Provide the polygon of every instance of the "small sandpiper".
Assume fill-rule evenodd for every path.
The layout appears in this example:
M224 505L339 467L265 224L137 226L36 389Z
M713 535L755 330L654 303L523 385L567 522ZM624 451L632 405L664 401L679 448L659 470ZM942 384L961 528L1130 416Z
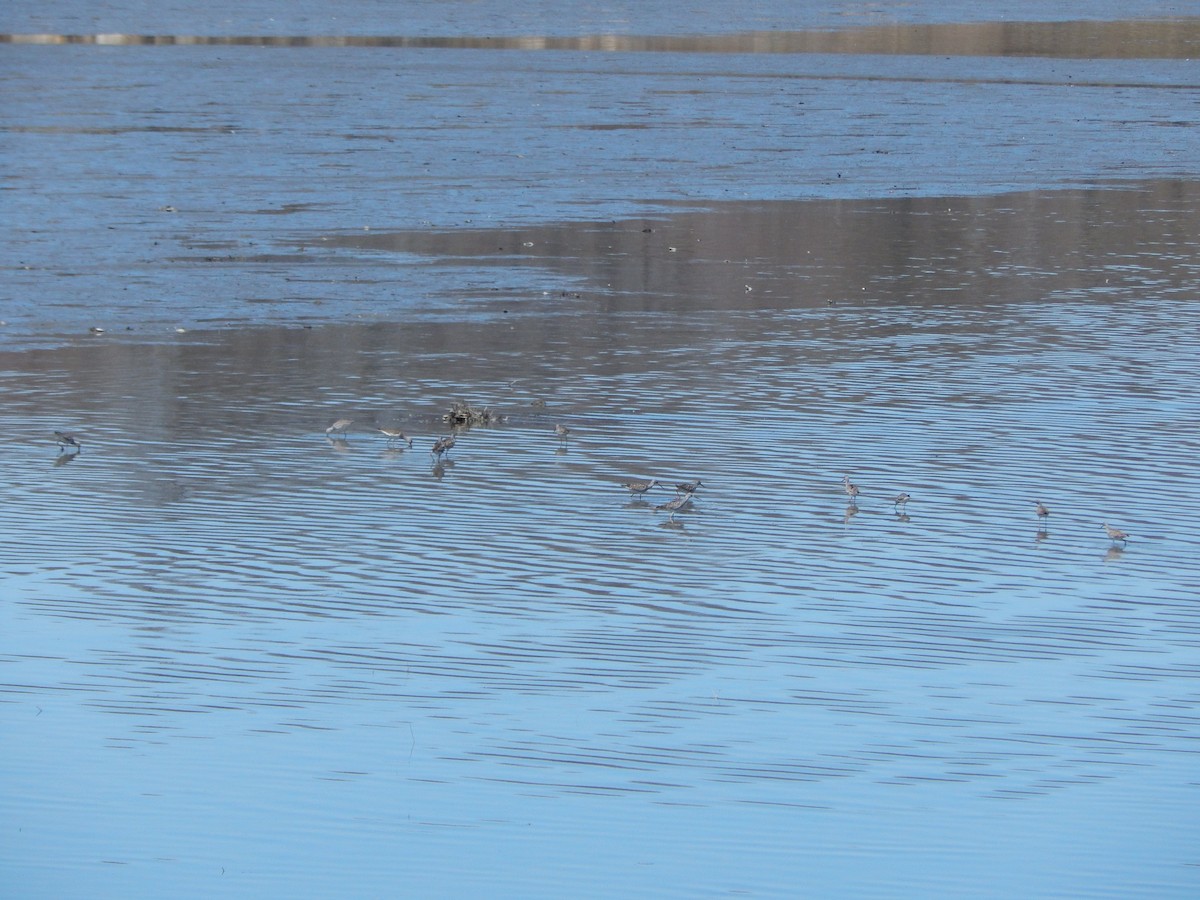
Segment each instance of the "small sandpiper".
M454 437L449 436L438 439L433 445L431 449L431 454L440 460L442 456L450 451L454 447L456 442Z
M635 480L622 483L622 486L626 488L632 495L642 495L660 483L655 478L648 480Z
M55 430L54 435L61 451L69 447L74 447L77 453L81 448L81 443L73 433L68 433Z
M325 432L328 436L334 434L335 432L344 437L347 429L355 420L342 418L335 421L327 428L326 427Z
M407 447L411 448L413 443L413 439L405 434L402 430L392 427L384 427L376 429L388 438L388 443L391 444L398 441L406 443Z
M561 423L556 423L554 430L556 435L562 444L566 444L569 438L570 433L570 429Z
M907 502L911 499L911 495L906 492L902 492L896 496L894 500L894 507L899 511L903 511L906 507Z
M844 475L843 480L844 489L850 500L850 504L856 504L858 496L860 492L858 487L851 482L848 475Z
M1040 501L1035 501L1035 511L1040 521L1044 522L1049 515L1049 509Z
M674 514L690 503L692 499L692 493L682 493L666 503L656 506L654 510L665 510L669 511L669 517L668 521L673 522Z
M700 478L695 480L678 483L675 486L677 493L682 494L691 495L695 493L702 484Z
M1126 544L1129 536L1127 532L1104 523L1103 527L1107 535L1112 541L1115 544L1119 542L1123 545Z

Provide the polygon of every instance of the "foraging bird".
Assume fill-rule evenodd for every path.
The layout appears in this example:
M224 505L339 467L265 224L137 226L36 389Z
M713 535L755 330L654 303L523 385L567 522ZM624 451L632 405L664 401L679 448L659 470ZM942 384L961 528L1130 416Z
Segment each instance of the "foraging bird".
M1035 501L1035 505L1036 515L1043 521L1049 516L1049 509L1040 501Z
M81 448L81 444L74 434L57 431L53 433L62 451L69 447L74 447L77 451Z
M389 427L385 428L378 428L377 430L388 438L388 443L390 444L396 441L405 442L410 449L413 443L413 439L409 437L400 429Z
M637 480L621 483L632 495L642 495L660 483L655 479L651 479L647 481Z
M654 510L665 510L669 511L669 521L673 522L674 514L690 503L692 499L691 493L682 493L666 503L656 506Z
M1115 545L1118 541L1123 545L1127 543L1128 533L1120 529L1113 527L1106 523L1102 526Z
M439 459L451 449L455 446L455 438L449 436L438 439L433 445L430 453Z
M850 503L855 504L858 496L860 492L858 487L851 482L848 475L844 475L843 480L844 489L850 499Z
M570 429L562 424L557 422L554 429L556 435L564 445L567 443L570 433Z
M894 506L902 511L906 506L907 502L911 499L911 495L906 492L902 492L896 496L894 500Z
M677 493L689 495L694 494L698 488L703 484L699 478L695 480L678 483L675 486Z
M325 430L326 435L331 435L336 432L344 436L347 428L352 424L354 420L342 418L335 421Z

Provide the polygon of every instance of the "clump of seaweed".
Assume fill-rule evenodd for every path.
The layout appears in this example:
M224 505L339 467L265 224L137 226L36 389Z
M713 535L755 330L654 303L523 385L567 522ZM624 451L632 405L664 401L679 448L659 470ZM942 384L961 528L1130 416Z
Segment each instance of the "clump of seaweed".
M469 427L477 425L489 425L498 423L504 420L504 417L494 412L488 407L479 408L462 401L455 401L448 412L443 415L442 420L454 427Z

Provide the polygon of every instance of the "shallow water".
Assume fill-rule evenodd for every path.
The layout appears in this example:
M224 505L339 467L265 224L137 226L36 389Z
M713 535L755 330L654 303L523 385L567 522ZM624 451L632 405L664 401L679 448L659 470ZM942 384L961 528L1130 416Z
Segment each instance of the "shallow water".
M345 122L304 144L295 129L261 131L262 161L223 174L220 160L112 185L146 133L93 135L114 154L87 161L80 108L58 108L68 147L28 111L5 134L59 175L63 193L18 191L17 206L76 223L69 234L16 229L0 360L0 509L0 724L4 749L0 875L23 896L683 896L1194 896L1200 884L1196 818L1200 588L1193 514L1200 503L1195 362L1200 348L1194 118L1158 60L1120 72L1161 86L1107 91L1088 115L1141 121L1145 143L1108 146L1046 126L1063 97L1053 90L1010 138L1055 163L1033 171L923 142L925 120L889 120L898 159L851 187L795 185L753 153L706 169L672 157L691 140L736 146L744 109L661 148L663 171L675 159L689 196L650 192L640 150L572 179L548 151L528 184L507 185L502 165L464 201L441 174L392 189L413 202L364 232L347 212L383 202L358 167L324 184L291 174L265 188L272 201L229 203L164 227L180 210L97 229L116 205L151 210L187 184L215 198L285 158L330 159ZM428 453L456 399L491 408L503 421L463 430L441 466ZM631 500L622 480L703 478L694 504L668 519L669 488ZM832 158L880 131L832 115L810 158ZM424 196L489 209L487 221L418 222ZM502 125L431 139L484 149ZM561 61L542 53L519 64L552 84ZM111 97L128 56L98 75L97 96ZM389 448L377 425L402 426L416 445ZM640 56L646 93L672 80ZM99 48L3 48L10 54L108 52ZM53 429L79 434L80 452L58 452ZM939 108L963 109L956 87L938 84ZM1169 117L1170 154L1144 121ZM355 419L343 441L323 433L340 416ZM300 65L279 75L278 97L297 87ZM1131 532L1124 548L1104 536L1104 521ZM179 139L204 160L205 131ZM862 488L854 507L841 490L846 473ZM336 78L371 83L355 60ZM251 83L237 64L211 78ZM723 59L722 71L751 70L757 61ZM282 113L269 100L238 115Z
M1192 514L1197 505L1194 294L1146 270L1119 288L1036 289L1032 299L990 295L921 289L946 272L912 275L905 288L924 300L786 306L774 300L705 307L666 298L639 312L570 296L532 314L483 313L458 321L219 333L171 347L92 341L67 349L9 355L5 382L6 530L9 723L22 731L8 755L23 791L8 802L26 827L9 856L35 887L98 879L115 895L153 872L155 882L344 892L347 858L360 892L464 893L501 880L507 893L651 891L687 897L712 889L787 894L798 881L875 895L910 891L1187 894L1194 885L1192 816L1200 581ZM464 433L440 470L427 451L445 409L462 395L508 418ZM706 482L673 526L651 501L629 500L619 482L642 474ZM91 803L75 819L116 811L112 827L61 836L62 767L105 781L69 787ZM1097 822L1117 817L1148 837L1105 852L1106 866L1072 864L1109 840ZM48 835L77 868L29 874ZM418 438L413 450L389 449L370 423L397 424ZM85 445L77 456L57 455L45 433L73 427ZM357 418L344 443L325 438L323 427L340 415ZM1106 519L1133 533L1127 549L1113 548L1099 527ZM844 472L863 488L856 513L840 491ZM1037 498L1053 511L1043 532L1032 512ZM914 494L903 516L889 500L900 489ZM565 447L552 434L556 421L573 429Z
M1142 59L1072 59L1001 55L1013 23L976 27L962 44L979 55L819 53L651 51L500 51L455 48L1 45L0 85L8 99L0 119L7 174L6 211L13 224L2 250L6 274L0 330L10 341L48 346L98 325L146 340L174 339L175 330L267 324L336 324L351 318L384 319L442 304L446 292L513 293L574 288L537 270L494 283L444 266L453 260L328 252L328 244L374 231L511 231L565 221L594 226L738 201L948 198L1161 181L1193 181L1198 149L1195 67L1165 27ZM1132 42L1121 28L1081 27L1095 51L1125 52ZM508 257L527 253L522 245L495 241ZM901 47L915 40L898 28ZM1194 35L1194 18L1178 29Z

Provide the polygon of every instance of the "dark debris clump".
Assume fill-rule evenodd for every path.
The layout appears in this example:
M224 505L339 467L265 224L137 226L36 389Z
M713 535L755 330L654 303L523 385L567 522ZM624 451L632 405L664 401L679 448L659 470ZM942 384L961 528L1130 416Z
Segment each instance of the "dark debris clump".
M489 407L478 408L463 401L455 401L448 412L443 415L443 421L455 427L466 427L495 424L503 421L505 417L495 412Z

